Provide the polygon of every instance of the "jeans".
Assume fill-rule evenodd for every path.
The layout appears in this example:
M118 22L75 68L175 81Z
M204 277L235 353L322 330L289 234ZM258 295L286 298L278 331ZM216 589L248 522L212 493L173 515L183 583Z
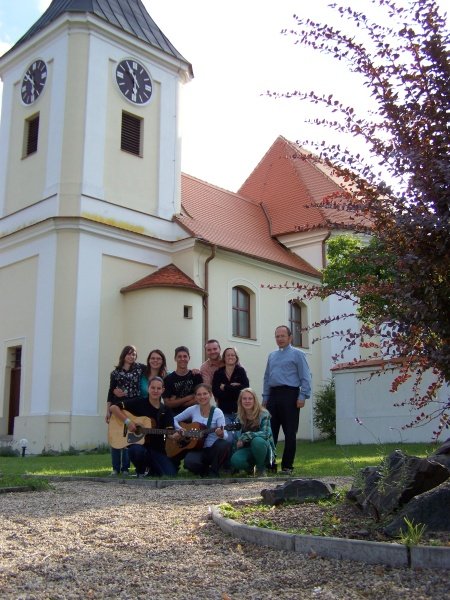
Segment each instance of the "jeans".
M128 447L130 458L136 469L136 473L142 475L148 469L150 475L164 475L173 476L177 474L177 470L171 459L164 454L154 450L147 446L138 444L132 444Z
M130 460L128 450L128 448L119 449L111 448L112 469L118 473L128 471L130 467Z

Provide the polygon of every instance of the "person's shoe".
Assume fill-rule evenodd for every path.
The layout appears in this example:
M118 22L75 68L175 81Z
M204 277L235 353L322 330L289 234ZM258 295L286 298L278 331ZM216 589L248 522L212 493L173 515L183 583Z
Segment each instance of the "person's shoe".
M118 471L114 470L108 475L111 477L118 477L119 475Z
M281 474L284 475L288 475L288 476L293 474L293 468L282 468L281 470Z
M139 478L143 478L147 475L144 473L136 473L131 477L139 479Z
M129 470L126 470L122 471L122 476L127 477L131 476L130 475L130 471Z

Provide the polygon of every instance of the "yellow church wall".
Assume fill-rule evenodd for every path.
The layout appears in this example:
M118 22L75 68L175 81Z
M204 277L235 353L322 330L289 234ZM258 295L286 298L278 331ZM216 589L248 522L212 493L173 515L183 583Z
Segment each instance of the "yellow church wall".
M64 132L62 142L62 154L60 192L60 212L61 216L79 214L79 202L83 177L83 165L85 129L85 117L87 82L86 74L89 57L89 37L84 33L72 32L68 39L67 72L71 75L67 77L65 96L64 121Z
M0 313L2 317L0 327L1 350L0 363L0 388L3 392L0 398L0 432L6 433L7 427L7 419L9 412L9 376L8 361L8 349L13 347L22 346L22 366L20 412L26 414L30 411L30 396L32 381L31 365L33 364L35 313L30 307L29 299L35 297L37 281L37 256L15 263L0 269Z
M136 343L139 355L139 360L144 363L150 350L157 348L161 349L166 356L169 371L174 370L176 366L174 359L174 351L177 346L184 345L188 346L191 358L190 363L190 368L199 368L202 361L202 322L203 316L201 295L188 289L166 288L150 288L127 293L125 297L125 326L130 336ZM185 317L184 306L191 308L190 316Z
M131 284L157 269L147 265L116 257L104 255L102 259L102 282L101 301L99 359L98 404L98 410L101 415L105 415L106 401L109 384L109 376L118 361L121 350L124 346L129 344L136 345L138 350L138 358L139 362L145 362L146 345L140 343L141 339L135 339L136 326L131 332L128 322L133 320L133 316L128 314L130 309L126 301L126 295L120 293L121 288ZM142 314L135 316L142 321Z
M116 62L112 60L110 64L111 76L109 80L109 89L107 109L107 121L104 166L104 182L105 198L108 202L122 206L145 213L156 214L158 202L160 130L159 123L161 107L161 85L152 78L153 90L150 102L144 106L137 106L127 101L120 93L114 79ZM142 120L141 155L139 156L121 150L121 125L123 112L127 113ZM149 67L151 77L153 72Z
M51 414L67 415L71 413L74 351L74 339L76 334L75 325L77 290L78 249L79 236L74 231L59 231L57 241L55 279L57 287L54 304L52 356L52 366L49 410Z
M46 171L46 161L48 146L48 131L51 95L46 88L38 101L30 106L24 106L21 101L21 78L14 87L10 133L8 143L9 147L8 160L6 171L5 216L29 206L41 200L45 189ZM38 151L27 156L25 150L25 144L27 132L27 120L37 115L39 113L39 126ZM52 66L50 63L48 66L50 78ZM23 67L25 71L28 66L28 62Z

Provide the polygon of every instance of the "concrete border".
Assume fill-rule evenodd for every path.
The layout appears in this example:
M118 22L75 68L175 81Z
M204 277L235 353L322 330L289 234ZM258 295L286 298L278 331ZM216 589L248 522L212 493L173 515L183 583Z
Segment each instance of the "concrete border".
M404 545L395 543L379 542L321 536L294 534L246 525L237 521L223 517L218 506L210 507L213 521L227 534L245 541L281 550L293 551L311 556L319 556L343 560L351 560L371 564L381 564L392 567L399 568L409 567L414 568L429 568L450 569L450 548L429 546L418 546L410 549Z

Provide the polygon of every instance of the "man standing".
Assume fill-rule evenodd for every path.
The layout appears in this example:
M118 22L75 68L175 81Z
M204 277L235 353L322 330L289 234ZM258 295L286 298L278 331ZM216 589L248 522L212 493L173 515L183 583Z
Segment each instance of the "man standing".
M202 382L202 377L198 372L194 374L188 367L190 358L189 349L185 346L180 346L175 349L176 370L168 375L164 379L164 385L165 389L163 396L166 405L171 408L174 415L177 415L189 406L196 404L194 393L195 387Z
M290 329L283 325L277 327L275 331L275 339L279 349L270 353L268 359L264 376L263 403L271 414L271 424L275 445L277 444L280 426L283 430L285 438L285 446L283 454L281 467L282 473L291 474L296 451L296 438L298 427L300 410L305 404L305 399L310 398L311 388L311 374L304 353L291 345L292 337Z
M207 359L200 367L200 373L203 379L203 383L212 384L213 375L218 368L225 365L221 359L221 347L218 341L214 339L210 339L205 343L205 348Z

